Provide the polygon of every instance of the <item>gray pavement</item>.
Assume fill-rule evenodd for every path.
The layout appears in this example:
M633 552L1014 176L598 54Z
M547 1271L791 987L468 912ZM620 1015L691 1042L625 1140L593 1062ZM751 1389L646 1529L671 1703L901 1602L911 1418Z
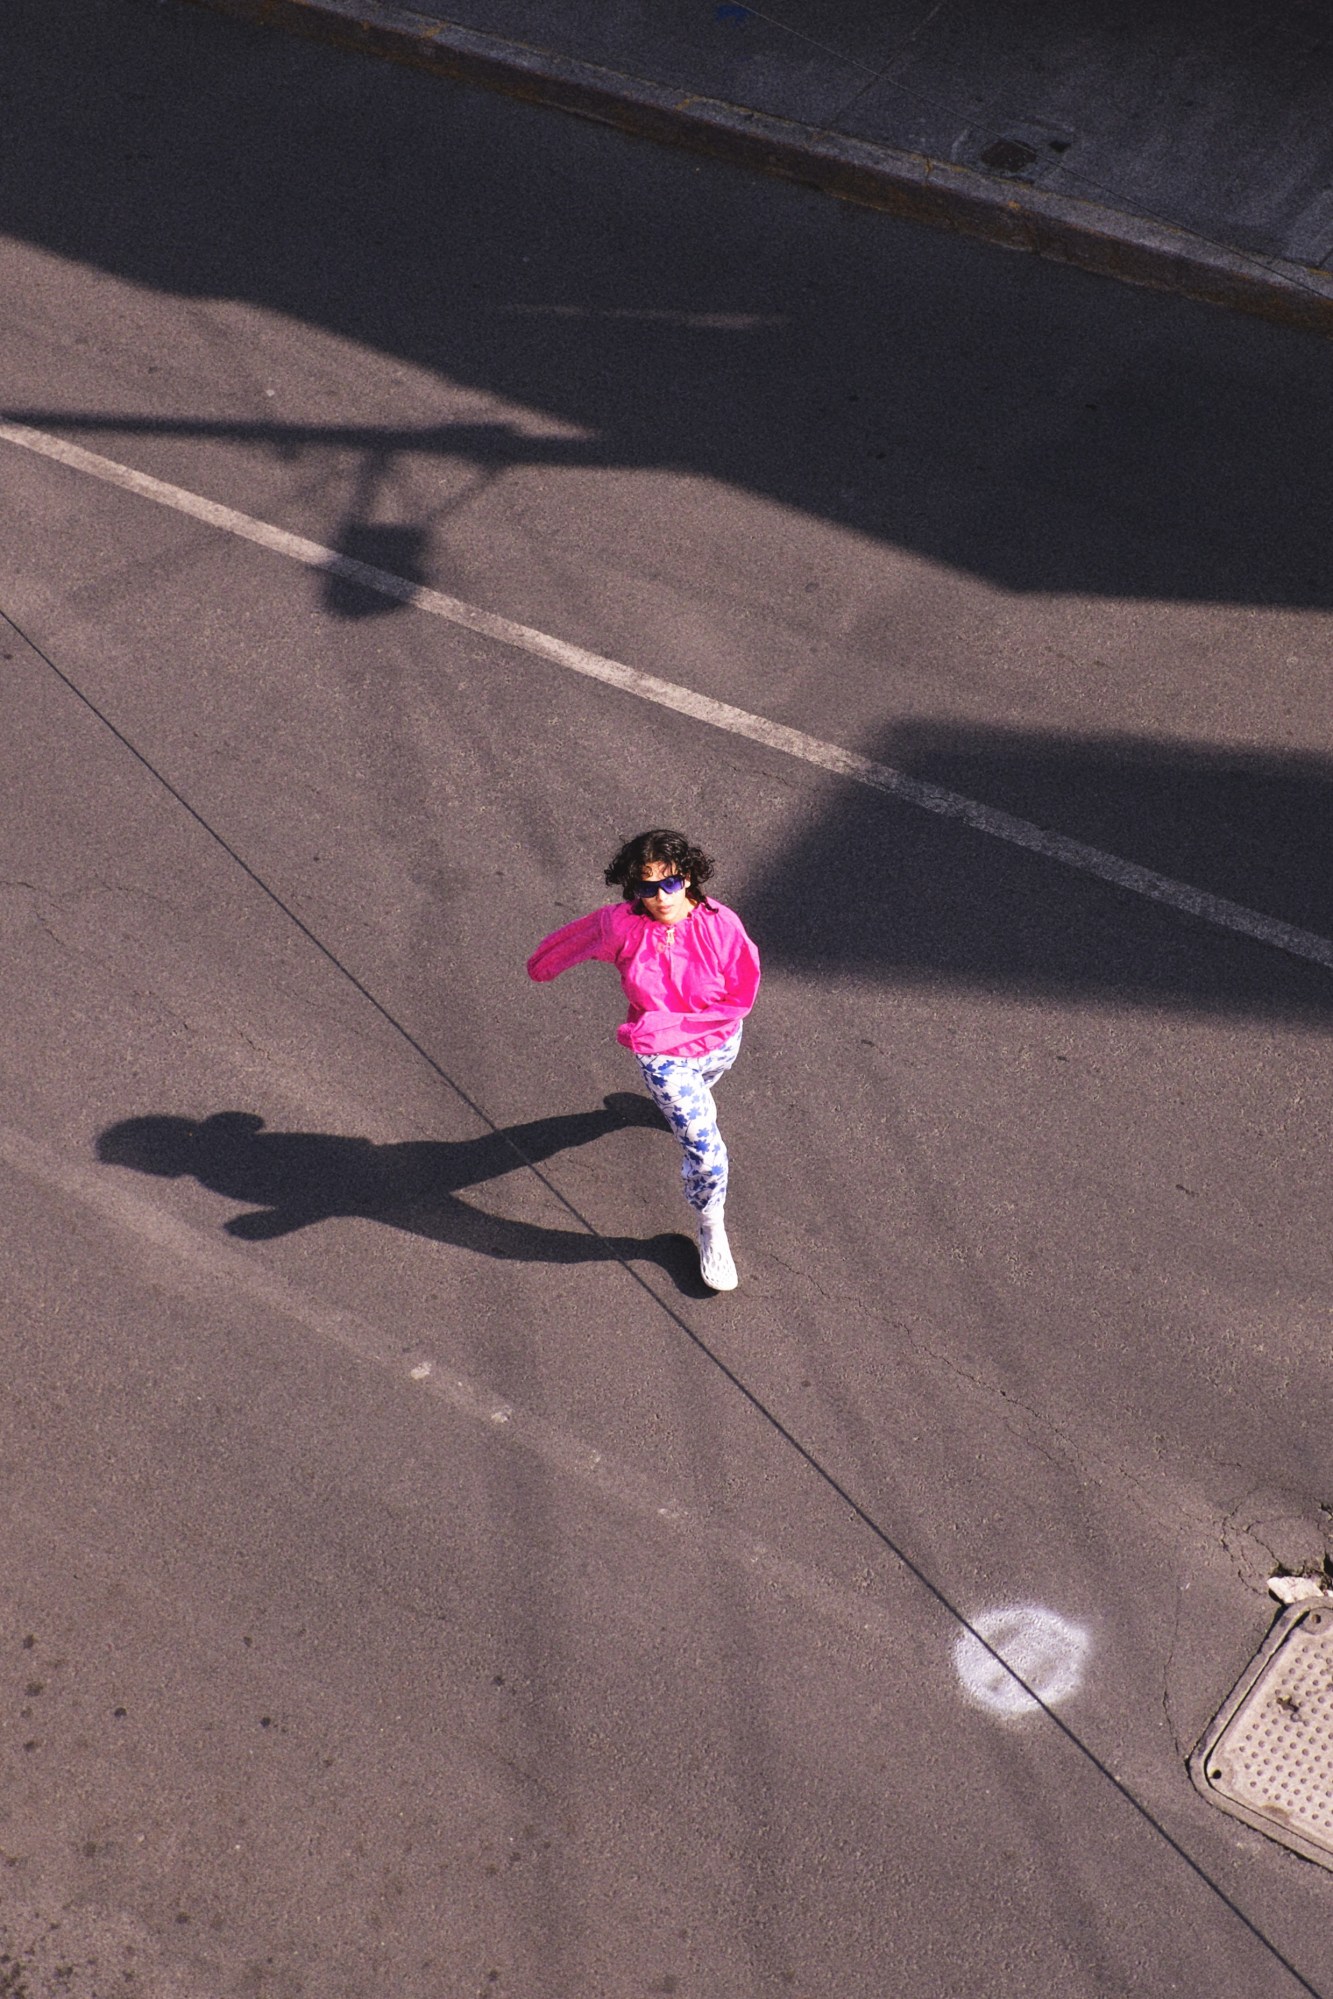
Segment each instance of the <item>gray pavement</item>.
M1268 1572L1318 1559L1328 1529L1330 998L1327 973L302 566L203 522L0 443L2 864L0 1585L9 1676L0 1708L0 1971L33 1998L619 1999L623 1996L1250 1999L1333 1992L1326 1877L1206 1806L1184 1760L1269 1626ZM0 236L8 414L182 488L755 713L874 754L1327 935L1329 753L1326 343L968 243L440 81L185 8L18 0ZM534 938L603 895L600 866L619 835L657 818L696 826L766 955L766 988L724 1098L741 1290L699 1295L667 1135L627 1114L615 986L592 971L538 991L521 972ZM954 1664L964 1618L1030 1605L1077 1634L1078 1670L1054 1714L1007 1722L966 1695ZM496 1172L496 1130L545 1155L544 1175Z
M1270 9L1224 0L1205 9L1143 0L999 0L769 0L760 7L697 0L422 0L410 9L386 0L206 0L226 11L312 33L713 153L932 223L1126 278L1330 331L1333 326L1333 35L1326 7L1294 0Z

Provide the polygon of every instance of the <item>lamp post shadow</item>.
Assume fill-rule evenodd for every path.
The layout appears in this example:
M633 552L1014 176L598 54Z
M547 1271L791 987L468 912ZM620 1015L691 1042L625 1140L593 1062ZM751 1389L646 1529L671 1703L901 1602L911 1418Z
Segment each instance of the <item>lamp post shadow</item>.
M461 1141L426 1140L378 1145L365 1138L328 1133L271 1131L254 1112L222 1111L201 1120L174 1114L142 1115L117 1122L97 1136L98 1160L164 1178L192 1177L210 1191L246 1206L224 1224L226 1233L247 1243L274 1240L326 1221L353 1218L371 1220L479 1255L541 1263L649 1262L658 1266L687 1295L704 1297L694 1244L682 1232L665 1231L649 1237L607 1236L504 1218L469 1205L460 1192L630 1127L666 1128L654 1105L630 1092L615 1092L597 1109L536 1120Z

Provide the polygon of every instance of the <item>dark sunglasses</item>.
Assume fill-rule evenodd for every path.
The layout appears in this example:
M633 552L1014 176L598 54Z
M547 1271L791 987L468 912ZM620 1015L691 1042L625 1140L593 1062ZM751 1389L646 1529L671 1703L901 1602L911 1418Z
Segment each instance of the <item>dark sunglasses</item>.
M656 881L637 880L633 885L635 896L639 899L647 899L660 894L674 894L686 885L686 877L679 875L670 875Z

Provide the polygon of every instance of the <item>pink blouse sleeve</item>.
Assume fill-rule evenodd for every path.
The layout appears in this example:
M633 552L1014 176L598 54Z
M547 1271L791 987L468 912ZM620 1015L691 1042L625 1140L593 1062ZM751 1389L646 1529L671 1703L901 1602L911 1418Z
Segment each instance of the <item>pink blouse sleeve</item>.
M739 918L730 911L735 926L725 970L727 985L726 1004L740 1016L748 1013L753 1006L759 989L761 975L759 954Z
M589 960L609 961L613 956L613 944L610 938L607 920L610 910L604 907L559 928L540 943L526 964L529 977L538 982L549 982L573 966Z

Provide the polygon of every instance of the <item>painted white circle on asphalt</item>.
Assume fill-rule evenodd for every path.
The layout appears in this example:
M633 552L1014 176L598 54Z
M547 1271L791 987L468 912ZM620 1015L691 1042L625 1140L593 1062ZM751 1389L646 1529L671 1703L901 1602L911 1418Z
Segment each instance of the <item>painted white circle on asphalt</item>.
M972 1628L958 1636L953 1649L955 1670L969 1700L1005 1719L1040 1712L1039 1702L1052 1706L1071 1696L1081 1684L1091 1641L1086 1631L1050 1609L1031 1603L992 1609L972 1619ZM986 1645L1001 1656L996 1659ZM1000 1658L1013 1670L1007 1672Z

